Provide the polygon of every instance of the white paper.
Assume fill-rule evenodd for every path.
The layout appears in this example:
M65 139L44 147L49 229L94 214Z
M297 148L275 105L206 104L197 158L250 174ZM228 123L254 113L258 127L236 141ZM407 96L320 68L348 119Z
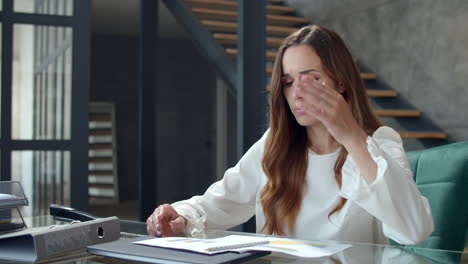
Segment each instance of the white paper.
M299 257L306 258L316 258L330 256L351 247L351 245L347 244L331 244L320 242L305 241L301 241L293 239L277 238L270 238L270 244L251 247L247 248L250 250L269 251L275 252L279 252ZM243 252L241 251L236 251L237 252Z
M268 237L258 237L248 236L233 235L215 239L200 239L185 237L170 237L150 239L135 242L133 243L151 246L188 250L207 254L211 254L229 251L234 252L243 252L253 250L279 252L295 256L306 258L316 258L329 256L349 248L352 245L342 244L328 244L320 242L302 241L292 239ZM268 241L268 243L263 245L243 247L236 249L217 251L210 251L206 249L213 246L221 246L229 244L238 244L242 245L251 242L265 242Z
M248 245L269 244L269 239L265 237L243 236L239 235L232 235L214 239L201 239L185 237L168 237L151 239L134 242L134 243L152 246L168 248L181 249L199 252L207 254L212 254L229 251L233 249L250 248L250 246Z

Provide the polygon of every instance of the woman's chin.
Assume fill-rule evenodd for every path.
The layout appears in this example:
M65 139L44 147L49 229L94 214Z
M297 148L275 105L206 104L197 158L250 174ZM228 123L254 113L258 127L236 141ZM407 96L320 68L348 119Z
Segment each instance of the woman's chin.
M309 117L310 116L296 116L296 120L300 126L309 127L309 126L313 126L321 122L318 119Z

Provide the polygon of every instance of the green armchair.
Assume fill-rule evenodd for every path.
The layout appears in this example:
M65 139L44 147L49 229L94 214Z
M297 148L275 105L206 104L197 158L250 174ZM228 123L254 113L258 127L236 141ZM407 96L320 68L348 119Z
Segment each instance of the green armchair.
M417 186L423 195L428 198L432 211L435 228L431 236L416 247L442 249L463 251L465 243L466 233L465 231L468 225L468 203L466 200L468 193L468 142L460 142L427 149L418 151L412 151L407 153Z

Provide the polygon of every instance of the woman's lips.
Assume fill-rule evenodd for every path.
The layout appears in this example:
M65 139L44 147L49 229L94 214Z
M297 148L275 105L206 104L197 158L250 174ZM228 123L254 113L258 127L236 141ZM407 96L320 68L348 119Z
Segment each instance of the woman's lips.
M305 112L306 111L302 108L300 107L296 107L292 110L297 114L304 114Z

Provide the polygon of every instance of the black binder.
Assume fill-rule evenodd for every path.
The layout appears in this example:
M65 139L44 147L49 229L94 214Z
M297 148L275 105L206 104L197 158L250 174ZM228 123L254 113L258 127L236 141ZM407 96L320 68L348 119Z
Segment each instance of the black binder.
M0 264L7 261L16 263L20 262L29 263L33 263L65 254L84 248L89 245L112 241L118 239L120 234L120 220L116 217L98 219L91 221L72 224L54 225L55 226L28 228L23 230L0 235Z
M142 237L129 239L122 239L111 242L87 247L88 252L92 254L129 260L151 263L169 264L180 263L189 263L204 264L208 263L217 264L231 264L240 263L267 255L271 253L267 251L250 251L242 253L231 252L227 252L211 255L181 250L148 246L136 244L132 243L132 242L154 238L150 236L146 236Z

